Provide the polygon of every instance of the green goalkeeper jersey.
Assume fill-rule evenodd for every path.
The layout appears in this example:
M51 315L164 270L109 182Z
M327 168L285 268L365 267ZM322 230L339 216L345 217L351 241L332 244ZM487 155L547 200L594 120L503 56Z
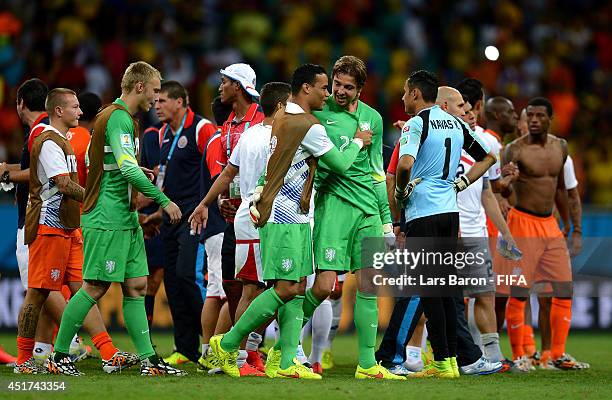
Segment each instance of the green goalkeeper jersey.
M138 228L138 213L130 210L130 202L132 189L137 190L153 200L164 208L170 201L159 189L150 182L138 165L136 154L138 144L134 137L134 124L131 117L125 110L114 110L111 115L106 126L104 149L104 170L99 188L99 193L95 207L82 215L81 225L86 228L93 228L107 230L124 230ZM127 109L127 105L119 98L114 102L121 105Z
M315 184L317 192L332 193L361 210L367 215L380 214L383 224L390 223L391 219L387 197L382 153L383 133L383 123L382 118L378 112L368 105L359 100L356 112L352 113L336 104L332 96L329 96L322 111L312 112L325 128L329 137L336 147L343 151L351 142L357 129L373 131L372 144L362 149L353 164L344 174L337 174L331 171L321 160L317 169Z

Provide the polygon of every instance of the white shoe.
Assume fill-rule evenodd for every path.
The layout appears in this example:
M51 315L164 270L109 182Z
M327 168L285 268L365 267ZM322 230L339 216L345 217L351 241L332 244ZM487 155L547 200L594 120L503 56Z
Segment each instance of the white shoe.
M531 372L531 363L528 357L527 356L523 356L513 361L513 365L511 368L511 372L520 373L527 373Z
M415 372L410 370L406 368L404 364L401 364L388 368L388 371L394 375L405 376L415 373Z
M473 363L469 365L460 367L460 373L463 375L486 375L495 373L499 371L503 368L503 364L500 362L492 362L483 356Z

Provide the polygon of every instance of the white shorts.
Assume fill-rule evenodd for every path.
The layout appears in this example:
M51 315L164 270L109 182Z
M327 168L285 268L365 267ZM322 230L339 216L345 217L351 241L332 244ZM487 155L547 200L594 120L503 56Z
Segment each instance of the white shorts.
M24 239L25 231L24 227L17 230L16 245L16 256L22 285L26 291L28 287L28 267L29 251L28 246L24 244Z
M236 279L240 279L255 282L259 282L263 283L263 275L260 248L259 232L252 224L249 213L248 203L243 201L237 211L234 222L236 245L235 265Z
M223 289L222 282L221 253L221 248L222 246L224 233L220 233L206 239L205 244L204 242L207 264L207 275L206 298L217 298L224 299L226 295Z

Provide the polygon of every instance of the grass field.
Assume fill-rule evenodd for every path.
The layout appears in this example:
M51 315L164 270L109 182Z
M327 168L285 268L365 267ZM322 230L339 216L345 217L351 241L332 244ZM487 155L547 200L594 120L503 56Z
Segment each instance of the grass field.
M87 359L77 365L86 375L82 377L27 377L14 375L11 368L0 366L0 398L65 398L121 400L136 399L192 398L205 399L314 399L318 400L363 398L370 399L461 399L534 398L555 397L567 399L612 399L612 333L571 333L567 349L579 359L590 362L592 369L584 371L537 371L528 375L498 374L487 376L465 377L452 381L433 379L395 382L381 381L357 381L353 377L356 360L356 336L339 336L334 343L334 356L336 367L325 372L323 381L300 381L260 378L246 378L234 379L224 376L210 376L197 373L194 364L189 364L185 367L189 372L188 376L181 378L146 378L138 376L138 367L133 368L119 375L108 375L102 372L97 359ZM57 393L43 392L14 393L7 390L9 381L21 381L44 380L62 380L66 382L66 391ZM154 337L159 354L168 354L172 349L172 339L170 335L157 333ZM113 340L121 349L134 350L126 334L114 333ZM0 334L0 342L8 351L15 353L15 340L13 334ZM506 345L504 351L509 353Z

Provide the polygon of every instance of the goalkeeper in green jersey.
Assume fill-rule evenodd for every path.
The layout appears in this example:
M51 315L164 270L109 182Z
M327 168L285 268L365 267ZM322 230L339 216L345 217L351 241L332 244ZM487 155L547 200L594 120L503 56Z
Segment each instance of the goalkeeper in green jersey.
M382 154L383 124L380 113L358 99L367 77L366 65L359 58L352 56L342 56L334 65L332 75L332 95L327 100L323 110L314 113L326 130L332 142L341 150L350 142L356 130L372 131L372 145L361 151L351 167L343 174L334 173L322 162L317 170L314 221L314 254L317 273L313 287L305 292L304 309L304 322L313 316L314 311L331 293L337 275L350 271L356 274L358 289L367 280L368 266L361 261L362 242L366 238L385 237L390 245L395 242L387 196ZM359 345L359 361L355 374L357 379L402 379L375 362L375 349L378 317L377 296L357 290L354 313Z
M70 300L63 314L55 346L55 352L49 359L49 370L57 374L80 375L67 355L71 341L92 306L106 293L112 282L121 282L123 294L123 313L126 327L141 359L141 374L150 376L167 375L181 376L186 373L164 363L156 354L151 344L144 303L148 271L142 230L139 225L136 204L137 191L152 199L162 207L172 222L176 224L182 217L178 207L153 185L139 166L136 157L138 146L138 124L133 115L140 111L147 112L157 100L161 89L161 77L159 71L147 63L140 61L130 65L125 72L121 82L122 96L98 113L94 125L93 134L88 152L89 168L83 206L82 222L84 246L83 286Z

